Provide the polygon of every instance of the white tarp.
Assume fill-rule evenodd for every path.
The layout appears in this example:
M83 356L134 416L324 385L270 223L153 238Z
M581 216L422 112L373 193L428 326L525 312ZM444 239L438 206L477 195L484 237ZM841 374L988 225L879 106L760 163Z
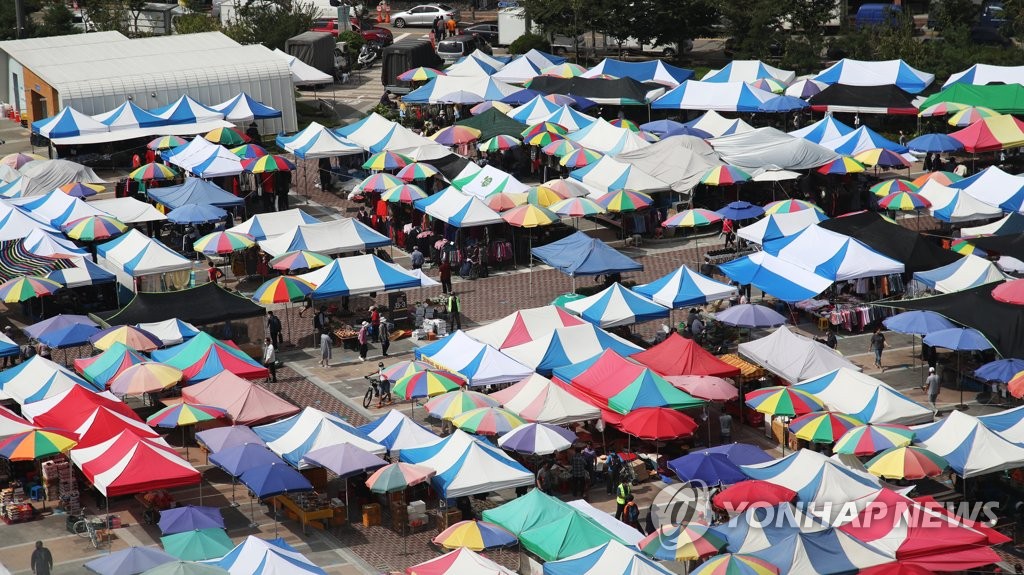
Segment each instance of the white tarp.
M58 160L37 160L24 165L20 170L23 176L21 183L22 196L35 196L47 193L65 184L77 182L103 184L108 183L101 178L90 168L74 162L66 160L56 159Z
M797 138L771 127L765 127L741 133L711 139L709 143L726 163L750 170L772 166L777 169L800 170L807 170L819 167L839 157L839 155L831 150L802 138Z
M609 123L602 118L598 119L589 125L575 132L568 134L567 138L583 147L607 154L616 154L638 150L648 147L650 143L643 139L634 132L626 128L620 128Z
M818 226L811 226L796 235L765 243L764 250L770 254L827 278L838 281L898 273L904 273L904 264L880 254L857 240L825 229Z
M377 247L388 244L391 240L353 218L344 218L325 222L298 226L286 233L258 242L261 249L275 258L287 252L298 250L306 250L328 255L365 250L369 247Z
M958 223L983 219L987 219L1001 216L1003 212L1000 208L986 204L963 190L948 187L934 180L930 180L917 192L931 203L930 212L935 218L952 223Z
M470 386L476 387L496 384L517 382L529 375L532 370L493 347L471 338L461 329L444 338L415 351L417 357L466 378Z
M841 368L834 371L803 382L793 388L810 392L825 402L830 410L847 414L869 423L887 423L907 425L933 421L932 410L908 398L880 380L860 372Z
M967 478L984 475L1024 465L1024 447L1012 443L997 433L990 430L977 418L961 411L953 410L944 418L934 423L915 427L915 443L945 458L953 470L963 477Z
M128 224L141 223L153 221L162 221L167 219L165 215L158 210L151 204L139 200L133 197L123 197L101 200L96 200L88 202L93 207L112 216L122 222Z
M768 336L752 341L741 343L738 350L741 355L773 372L787 382L795 383L816 377L840 368L847 368L854 371L860 371L861 369L824 344L795 333L788 326L781 326Z
M610 156L604 156L594 163L571 172L570 177L576 179L601 192L596 198L613 191L624 189L647 193L651 193L669 189L669 185L660 179L645 172L640 168L633 164L620 161Z
M286 53L279 49L275 48L272 52L286 61L290 70L293 85L298 86L310 85L329 84L333 82L333 77L309 65L295 57Z
M667 184L674 191L682 193L690 191L711 168L724 164L718 154L704 139L688 136L671 136L642 149L627 153L618 154L614 160L631 164L656 179Z

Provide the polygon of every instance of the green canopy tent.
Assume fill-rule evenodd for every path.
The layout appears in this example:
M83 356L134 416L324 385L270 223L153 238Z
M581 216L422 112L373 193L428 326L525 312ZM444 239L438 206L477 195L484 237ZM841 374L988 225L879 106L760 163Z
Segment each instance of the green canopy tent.
M483 512L483 520L499 525L517 536L527 530L555 521L574 509L559 499L546 494L538 489L533 489L526 494L500 506Z
M461 120L456 124L466 126L480 130L481 134L479 138L481 142L498 135L507 135L520 138L528 126L513 119L496 109L491 108L481 114Z
M1024 86L1019 84L997 85L973 85L957 83L927 98L918 108L922 110L939 103L950 102L973 106L979 106L988 108L1004 114L1024 114Z
M552 561L562 559L607 543L612 540L625 544L622 540L614 536L610 531L582 513L574 509L555 521L534 528L524 532L519 536L522 546L545 561Z

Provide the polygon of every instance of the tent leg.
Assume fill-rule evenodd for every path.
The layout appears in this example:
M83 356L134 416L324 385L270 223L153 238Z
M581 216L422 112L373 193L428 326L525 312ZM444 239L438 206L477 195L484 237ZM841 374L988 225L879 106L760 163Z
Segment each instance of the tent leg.
M106 509L106 513L104 518L105 526L106 541L107 553L109 555L111 551L110 528L110 522L109 497L105 497Z
M259 525L255 522L254 513L254 506L253 499L254 498L250 497L250 517L251 523L250 521L249 527L252 529L258 528Z
M954 351L957 355L957 369L956 373L957 381L960 392L960 402L955 408L961 411L965 411L969 409L964 400L963 380L961 374L961 351Z
M234 476L232 476L232 495L230 507L236 507L240 506L239 505L236 500L236 480Z

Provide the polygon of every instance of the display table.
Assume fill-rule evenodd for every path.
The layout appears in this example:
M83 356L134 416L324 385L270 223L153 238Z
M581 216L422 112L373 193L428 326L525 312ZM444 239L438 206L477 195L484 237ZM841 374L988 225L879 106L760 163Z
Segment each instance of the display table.
M335 516L336 510L330 506L311 508L307 505L302 505L286 495L281 495L270 498L274 505L275 514L281 506L284 508L299 521L303 529L303 533L306 533L306 526L312 522L316 528L324 528L330 523L336 521Z
M739 377L742 381L747 381L760 378L766 375L766 371L761 367L745 360L741 358L736 354L726 354L718 357L721 361L739 369L741 373ZM737 383L741 383L739 380Z
M9 487L0 491L0 519L6 524L20 523L33 520L35 511L23 489L22 485L13 482Z

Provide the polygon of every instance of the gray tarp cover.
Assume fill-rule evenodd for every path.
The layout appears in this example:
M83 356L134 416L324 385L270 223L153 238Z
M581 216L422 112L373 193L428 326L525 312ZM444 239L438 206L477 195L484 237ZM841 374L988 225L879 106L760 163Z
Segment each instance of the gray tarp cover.
M24 196L32 196L45 194L62 185L75 182L94 183L102 184L107 183L90 168L68 160L42 160L28 163L23 168L21 172L25 179L22 183Z
M816 168L840 157L837 153L822 146L801 138L796 138L774 128L764 127L747 132L711 139L709 143L725 162L749 170L771 166L791 170L803 170Z
M687 193L698 184L701 178L710 168L724 164L715 151L702 139L691 136L670 136L645 148L614 156L617 160L628 163L668 184L674 192Z

